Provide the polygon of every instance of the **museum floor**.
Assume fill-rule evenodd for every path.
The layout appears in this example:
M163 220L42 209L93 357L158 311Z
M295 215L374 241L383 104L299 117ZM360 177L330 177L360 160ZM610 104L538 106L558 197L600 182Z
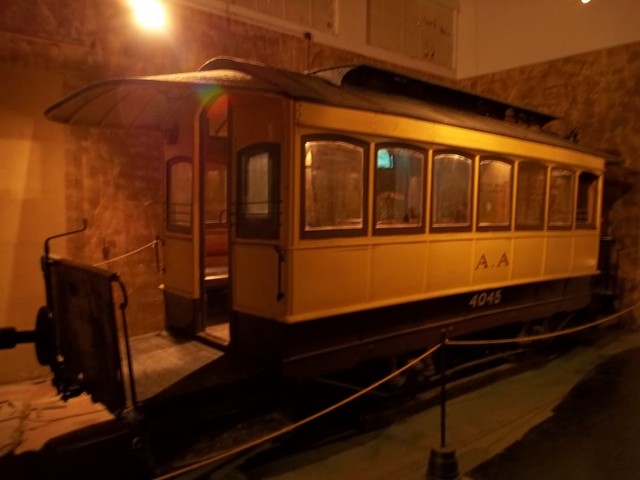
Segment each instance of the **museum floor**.
M550 361L449 400L447 407L447 440L455 450L461 474L474 480L583 479L640 478L640 458L637 454L637 446L640 442L640 384L637 380L640 370L640 331L601 328L600 333ZM434 407L375 431L362 434L255 467L240 464L217 478L240 479L379 479L412 480L424 479L430 450L439 444L440 409ZM37 461L38 453L49 440L57 435L110 419L110 414L84 396L64 403L58 400L48 382L0 386L0 456L2 478L13 479L28 478L20 466ZM70 472L56 471L48 478L73 477ZM9 461L22 458L28 461Z

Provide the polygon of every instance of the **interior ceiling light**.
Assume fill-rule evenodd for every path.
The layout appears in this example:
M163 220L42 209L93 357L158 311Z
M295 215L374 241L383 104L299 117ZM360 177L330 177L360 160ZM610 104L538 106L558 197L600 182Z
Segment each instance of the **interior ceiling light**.
M581 0L582 3L585 4L589 3L591 1L589 0Z
M165 6L160 0L129 0L129 3L133 11L134 17L137 23L145 29L154 30L161 30L167 25L167 14Z

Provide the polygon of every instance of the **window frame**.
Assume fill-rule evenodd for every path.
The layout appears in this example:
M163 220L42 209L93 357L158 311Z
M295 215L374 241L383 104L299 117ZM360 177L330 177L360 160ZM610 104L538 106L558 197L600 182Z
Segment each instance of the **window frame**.
M509 158L496 155L488 154L477 157L477 174L478 180L474 197L475 201L475 225L476 231L511 231L513 223L514 207L513 195L514 193L514 172L515 162ZM507 219L507 224L480 225L480 204L481 182L482 171L481 167L482 161L488 161L502 162L510 167L509 178L510 185L508 195L509 209Z
M574 220L576 229L587 230L593 230L597 229L598 223L598 207L599 187L601 180L601 176L591 171L579 171L576 176L577 180L576 189L576 195L574 211ZM580 222L578 219L580 198L581 187L580 189L580 180L583 175L587 175L593 177L594 181L591 186L595 190L594 192L593 205L588 205L588 212L590 207L593 207L593 221Z
M576 170L565 165L557 165L551 165L548 171L548 178L546 218L546 224L547 230L571 230L575 227L576 205L576 197L577 191L576 184L577 172ZM571 204L569 208L569 224L551 224L551 202L553 170L563 170L567 172L570 172L572 180L571 185L571 191L569 197Z
M193 231L194 215L193 216L194 204L193 179L194 174L193 167L193 161L191 157L184 155L179 155L171 158L165 162L165 172L166 176L165 183L165 202L166 206L165 215L165 230L168 232L186 234L192 235ZM189 218L189 222L188 226L181 225L172 221L172 194L171 194L174 176L174 168L180 164L188 164L190 172L190 195L189 210L188 214Z
M550 166L540 161L526 159L517 162L517 178L515 184L515 191L514 226L514 231L541 231L545 230L547 219L548 192L549 186L549 176ZM539 223L534 225L530 224L520 223L518 221L518 211L520 207L519 195L521 190L520 186L521 170L523 164L526 165L532 165L544 172L544 176L542 196L542 202L540 208L540 212L541 219Z
M373 188L373 206L372 204L373 216L372 220L373 228L373 235L421 234L426 232L427 192L427 175L429 155L429 151L422 147L400 142L381 142L374 145ZM419 225L413 226L396 226L380 227L377 225L378 219L378 203L377 199L378 191L378 183L379 179L378 175L377 160L378 151L382 149L392 149L394 148L402 148L422 155L422 163L420 183L421 188L420 195L421 217Z
M462 150L450 149L432 150L430 157L431 159L431 167L429 171L430 176L429 181L429 198L430 202L429 221L429 233L469 232L473 230L474 220L475 184L474 180L475 174L477 154ZM468 216L469 220L467 225L439 225L434 224L436 204L435 197L437 192L435 186L436 177L435 170L436 158L440 155L446 155L451 154L457 155L469 160L470 170L469 174L468 211Z
M369 174L370 152L370 143L357 138L345 135L325 133L323 134L314 134L302 135L300 138L300 202L301 206L300 213L300 238L305 239L319 239L353 237L363 237L368 235L369 215ZM306 142L320 142L322 141L331 142L343 142L362 149L362 225L356 228L329 228L320 230L307 230L306 225L307 193L306 170L305 159L306 161Z
M247 146L237 152L238 171L237 180L236 205L236 234L238 238L249 239L276 240L280 239L280 149L280 144L263 142ZM244 198L247 170L246 166L248 159L267 153L269 162L268 169L268 199L269 211L264 216L252 216L243 211L245 204Z

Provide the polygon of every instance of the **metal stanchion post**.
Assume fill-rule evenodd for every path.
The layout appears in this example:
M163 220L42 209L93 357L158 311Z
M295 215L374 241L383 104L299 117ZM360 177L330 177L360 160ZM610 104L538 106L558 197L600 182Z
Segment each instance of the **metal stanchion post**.
M444 449L446 445L446 387L447 378L446 371L447 373L446 354L446 344L447 338L445 329L443 329L441 333L441 370L440 393L440 428L441 432L440 439L440 448Z
M444 328L441 337L441 373L440 396L440 447L431 449L426 476L427 480L460 480L458 465L455 449L446 443L446 384L447 380L446 349L447 336Z

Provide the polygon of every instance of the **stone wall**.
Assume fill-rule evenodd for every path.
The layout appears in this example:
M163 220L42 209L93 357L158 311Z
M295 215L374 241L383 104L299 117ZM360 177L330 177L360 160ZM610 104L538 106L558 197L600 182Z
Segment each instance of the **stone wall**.
M622 305L630 306L639 301L640 240L640 114L640 42L613 48L468 79L459 82L461 87L553 114L561 118L548 125L560 135L577 134L581 144L616 154L623 162L622 166L611 165L606 173L604 222L606 233L616 238L616 248L619 253Z

